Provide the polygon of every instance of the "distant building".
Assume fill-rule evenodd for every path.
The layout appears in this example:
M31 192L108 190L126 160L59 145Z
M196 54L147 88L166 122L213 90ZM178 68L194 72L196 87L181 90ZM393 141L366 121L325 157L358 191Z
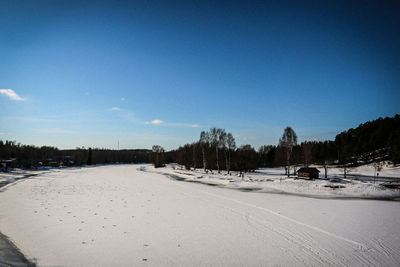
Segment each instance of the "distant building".
M56 161L50 161L49 163L48 161L48 166L53 167L60 167L60 163Z
M12 165L15 160L16 159L8 159L6 160L0 160L0 171L7 172L10 167L12 167Z
M298 175L298 178L305 179L318 179L319 177L319 173L320 171L316 168L301 168L297 171Z

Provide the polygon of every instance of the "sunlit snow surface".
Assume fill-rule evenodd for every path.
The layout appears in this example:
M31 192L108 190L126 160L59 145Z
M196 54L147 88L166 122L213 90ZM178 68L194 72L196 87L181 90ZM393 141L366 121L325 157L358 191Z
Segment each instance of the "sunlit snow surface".
M140 265L159 266L268 266L272 265L311 266L347 265L356 266L400 266L400 201L324 199L252 191L248 192L190 182L183 182L156 172L174 173L182 172L181 176L194 177L191 179L206 179L215 184L225 183L234 186L260 187L264 183L284 183L290 180L274 181L280 179L281 169L271 176L273 181L254 181L254 176L245 176L245 181L235 175L234 182L222 178L223 174L214 177L196 172L177 170L170 168L155 169L148 165L115 165L95 167L53 170L0 188L0 231L11 239L29 259L35 258L40 266L136 266ZM266 175L255 174L260 179L269 179ZM382 192L395 193L382 188ZM299 181L304 184L310 181Z
M312 180L296 179L297 177L292 175L288 178L285 174L284 168L268 168L260 169L254 172L247 172L242 176L237 172L232 172L229 176L225 170L219 173L215 171L205 173L202 169L190 170L186 170L181 166L172 164L167 166L167 168L157 168L155 169L150 166L142 167L143 171L165 174L170 178L184 181L204 184L245 191L254 191L268 193L288 194L320 198L352 198L375 199L400 199L400 190L393 190L383 186L382 183L395 182L397 179L386 179L378 178L374 181L374 171L372 167L368 166L350 169L346 178L343 177L343 169L332 167L328 169L328 179L324 178L324 169L319 167L320 172L319 179ZM400 167L387 169L385 174L391 174L391 177L400 177ZM370 176L363 176L359 173L363 173ZM400 178L396 181L400 182Z

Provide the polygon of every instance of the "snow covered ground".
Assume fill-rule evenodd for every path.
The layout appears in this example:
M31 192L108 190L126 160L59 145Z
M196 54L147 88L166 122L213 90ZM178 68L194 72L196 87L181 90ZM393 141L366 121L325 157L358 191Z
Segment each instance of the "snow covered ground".
M239 172L233 172L229 175L223 170L220 174L215 171L206 173L200 169L187 171L180 166L172 164L164 168L159 168L155 169L150 166L141 168L146 171L165 174L172 178L185 181L198 183L245 191L254 191L266 193L280 193L321 198L358 198L389 199L400 198L400 190L395 190L382 186L382 183L387 181L384 179L377 180L374 184L374 179L359 177L354 178L349 177L344 179L342 170L338 168L329 168L329 179L318 179L311 181L309 180L297 179L293 176L289 178L285 175L284 168L266 168L258 170L253 173L245 173L243 178L239 176ZM321 172L320 177L324 177L323 169L320 169ZM392 174L400 174L400 169L396 168L399 172L396 173L392 171ZM353 168L352 173L358 174Z
M30 170L15 169L9 172L0 172L0 187L1 187L7 184L12 183L18 180L23 179L30 177L35 176L41 173L40 171Z
M368 164L357 167L353 167L347 169L348 175L364 176L369 177L373 177L377 174L375 172L375 168L374 164ZM400 180L400 166L394 166L388 162L382 162L382 169L379 171L377 171L378 175L378 177L399 178ZM343 168L329 166L328 169L328 175L338 176L342 177L344 172ZM323 166L311 166L313 167L317 167L322 175L323 177L324 173L324 169Z
M0 231L11 239L29 259L35 259L40 266L135 266L139 265L160 266L269 266L273 265L296 266L400 266L400 202L394 201L326 199L319 199L281 194L272 194L231 190L214 186L177 181L174 172L187 172L168 168L155 169L148 165L113 165L107 166L55 170L0 188ZM213 183L233 183L210 177L202 177ZM169 178L164 175L154 172L169 172ZM248 186L260 183L248 180ZM178 174L187 177L198 175L192 174Z

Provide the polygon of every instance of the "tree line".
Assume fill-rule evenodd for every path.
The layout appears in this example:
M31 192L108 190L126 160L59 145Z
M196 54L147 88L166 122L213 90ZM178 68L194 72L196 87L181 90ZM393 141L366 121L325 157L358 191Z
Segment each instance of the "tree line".
M257 152L250 144L241 145L237 148L235 139L232 133L226 132L224 129L213 127L208 131L202 131L198 141L182 146L175 150L165 153L166 162L170 163L174 162L183 165L187 169L192 169L201 168L206 172L214 170L220 173L222 169L229 174L231 170L245 172L253 171L258 168L262 167L287 166L287 170L295 161L297 163L296 153L302 151L298 149L297 141L297 137L294 131L290 126L286 128L278 146L269 145L261 146Z
M44 166L78 166L96 164L125 163L151 163L151 150L143 149L121 150L117 150L97 148L87 148L83 147L74 149L61 150L55 147L47 146L40 147L31 145L25 145L8 140L4 141L0 140L0 160L9 160L12 167L21 167L28 168Z
M396 163L400 163L400 115L397 114L393 117L380 118L376 120L367 122L359 125L357 128L353 129L352 128L337 135L335 139L335 144L338 148L339 156L340 161L349 162L347 161L354 162L354 160L359 159L366 161L370 161L371 159L379 157L381 158L390 160Z
M345 166L372 162L378 160L389 160L395 163L400 163L400 114L393 117L381 118L361 124L357 128L348 130L336 135L335 140L319 141L304 141L299 144L294 130L289 126L285 128L279 141L278 145L263 145L257 150L249 144L242 145L237 147L233 134L217 127L213 127L208 131L201 131L199 139L192 143L183 145L177 149L166 152L161 146L153 146L152 150L141 149L123 150L118 150L95 148L80 148L65 150L61 150L55 147L45 146L40 147L29 145L23 145L14 141L0 141L0 160L6 160L13 159L13 167L60 166L78 166L94 164L123 163L148 163L152 162L158 167L162 167L166 163L177 163L189 168L201 168L205 171L215 170L220 173L222 169L230 174L231 170L244 172L251 171L261 167L285 166L287 175L291 165L294 172L297 166L307 166L311 164L328 165L333 163Z
M400 163L400 116L396 115L391 118L381 118L361 124L357 128L344 131L337 135L333 141L304 141L299 144L294 130L289 126L285 128L282 136L279 141L278 145L263 145L257 151L249 144L236 147L235 139L231 133L227 133L224 129L214 127L207 131L202 131L197 141L180 147L175 150L164 153L164 159L166 163L178 163L189 169L201 168L205 171L215 170L219 172L224 169L228 173L232 170L244 172L263 167L285 166L288 176L291 165L294 173L298 166L308 166L312 164L325 165L338 164L344 166L354 166L379 160L389 160L395 163Z

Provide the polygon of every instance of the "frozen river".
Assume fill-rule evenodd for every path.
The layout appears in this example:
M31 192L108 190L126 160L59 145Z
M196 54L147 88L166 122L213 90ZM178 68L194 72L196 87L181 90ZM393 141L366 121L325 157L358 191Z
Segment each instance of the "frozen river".
M272 265L309 266L341 266L400 266L400 202L392 201L324 199L274 194L236 191L194 183L178 182L160 174L140 171L140 165L115 165L76 169L65 169L48 172L4 187L0 193L0 231L11 239L29 259L35 259L39 266L135 266L139 265L162 266L268 266Z

